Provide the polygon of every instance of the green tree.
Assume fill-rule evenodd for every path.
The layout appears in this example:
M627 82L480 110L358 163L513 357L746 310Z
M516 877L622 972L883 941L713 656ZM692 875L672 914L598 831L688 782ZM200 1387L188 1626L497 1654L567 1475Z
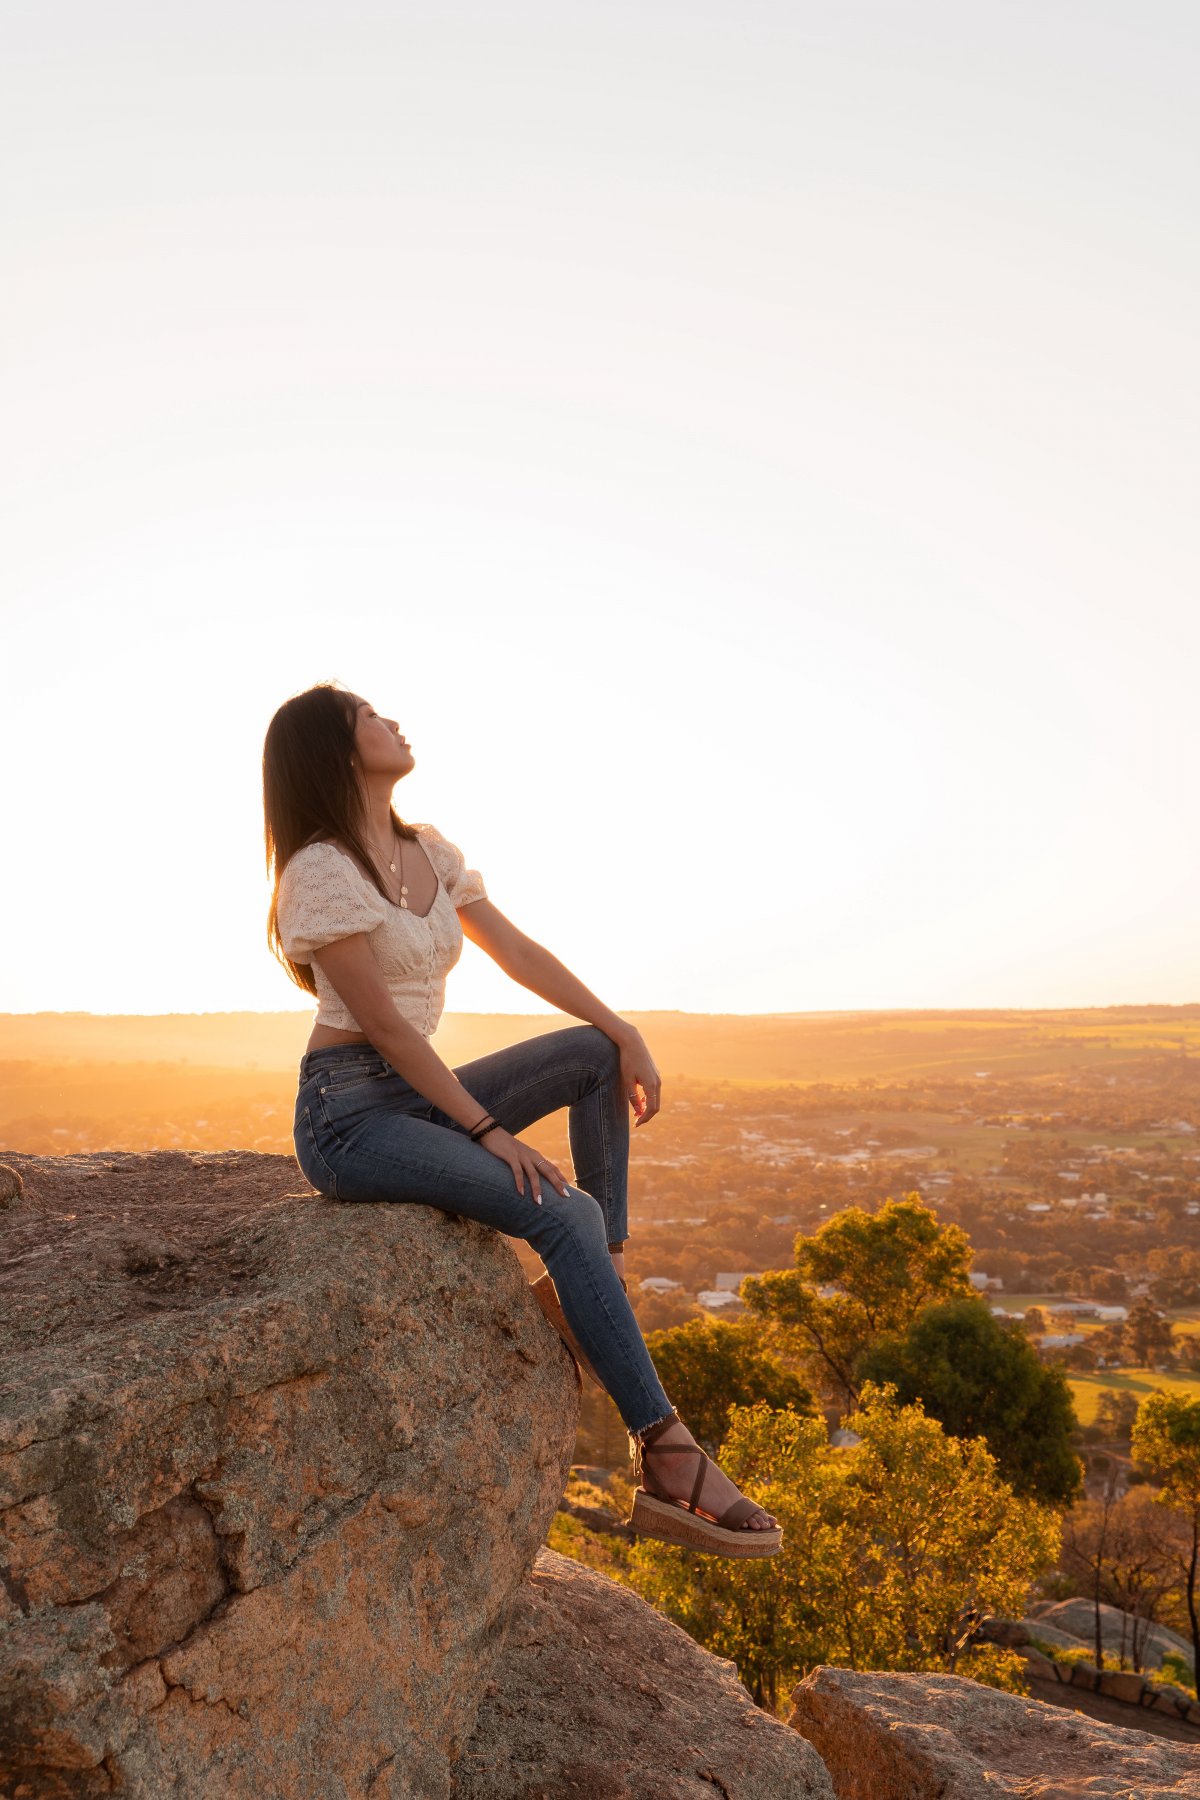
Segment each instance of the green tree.
M1190 1536L1185 1575L1186 1604L1193 1643L1194 1667L1200 1684L1200 1617L1197 1606L1197 1573L1200 1562L1200 1401L1153 1391L1140 1405L1132 1435L1132 1454L1135 1462L1162 1483L1161 1501L1181 1513L1189 1526Z
M972 1292L968 1276L971 1259L970 1241L960 1227L942 1224L914 1193L899 1201L889 1200L873 1215L858 1207L846 1208L811 1235L797 1234L794 1245L795 1268L744 1278L740 1291L749 1313L762 1319L783 1349L801 1358L824 1393L841 1405L858 1401L857 1364L868 1345L881 1336L904 1331L919 1312L929 1303Z
M714 1456L725 1434L730 1404L751 1405L760 1400L777 1411L790 1408L805 1414L813 1412L812 1393L762 1345L760 1328L745 1320L731 1322L702 1317L672 1328L648 1334L646 1343L663 1384L698 1442Z
M1018 1494L1053 1504L1069 1504L1081 1490L1081 1466L1071 1444L1078 1425L1067 1380L1061 1369L1044 1364L1022 1330L999 1320L982 1299L962 1297L925 1308L902 1336L883 1339L868 1347L857 1364L857 1378L894 1384L901 1403L917 1402L955 1438L984 1437L1002 1475Z
M1161 1311L1147 1297L1143 1297L1133 1307L1124 1323L1122 1338L1124 1351L1133 1366L1150 1368L1171 1363L1173 1356L1173 1327Z
M975 1653L968 1649L975 1624L983 1612L1022 1616L1032 1578L1057 1557L1062 1535L1055 1510L1018 1497L1000 1477L995 1459L981 1438L954 1439L917 1404L901 1406L891 1389L864 1382L861 1406L844 1423L861 1438L846 1472L857 1551L853 1576L857 1668L929 1669L970 1674Z
M1105 1388L1098 1395L1094 1423L1099 1439L1105 1441L1129 1443L1139 1407L1137 1396L1132 1391Z
M981 1612L1023 1613L1032 1578L1058 1554L1059 1528L1053 1511L1015 1497L982 1440L955 1441L918 1406L900 1406L893 1392L866 1383L859 1409L846 1421L860 1441L847 1448L832 1448L822 1421L757 1405L733 1408L719 1462L744 1491L772 1511L784 1526L783 1550L770 1559L721 1559L644 1538L630 1552L628 1578L635 1588L715 1653L731 1659L759 1704L776 1712L779 1696L818 1663L869 1669L957 1671L1000 1685L1019 1686L1019 1659L1012 1653L972 1648L971 1635Z

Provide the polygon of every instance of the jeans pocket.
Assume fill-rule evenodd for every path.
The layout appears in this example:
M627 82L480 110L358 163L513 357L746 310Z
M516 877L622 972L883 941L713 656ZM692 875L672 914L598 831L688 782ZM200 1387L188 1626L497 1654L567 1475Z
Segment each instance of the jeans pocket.
M340 1199L337 1177L318 1147L309 1109L306 1105L297 1116L294 1132L294 1141L297 1160L302 1172L313 1187L328 1198Z

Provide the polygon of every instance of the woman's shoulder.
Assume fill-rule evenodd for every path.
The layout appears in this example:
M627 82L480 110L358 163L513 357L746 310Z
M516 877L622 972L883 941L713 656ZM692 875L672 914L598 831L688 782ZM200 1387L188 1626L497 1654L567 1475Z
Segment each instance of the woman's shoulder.
M436 848L449 847L450 842L437 826L431 822L408 821L410 828L417 833L420 840L424 846L432 846Z
M350 872L362 876L353 858L333 839L314 839L299 847L290 856L280 879L289 878L294 881L310 875L328 877L332 874Z
M328 838L310 840L298 847L289 859L287 866L303 862L317 863L328 860L331 854L341 857L348 861L351 860L341 845L335 840Z

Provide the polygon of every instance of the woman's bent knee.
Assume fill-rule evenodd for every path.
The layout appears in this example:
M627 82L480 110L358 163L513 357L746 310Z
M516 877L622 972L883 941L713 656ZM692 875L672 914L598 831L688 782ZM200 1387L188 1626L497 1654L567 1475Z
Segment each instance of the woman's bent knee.
M543 1204L539 1211L545 1215L545 1223L549 1228L569 1231L583 1240L605 1244L607 1231L605 1215L601 1203L586 1191L570 1185L566 1196L562 1196L542 1181Z

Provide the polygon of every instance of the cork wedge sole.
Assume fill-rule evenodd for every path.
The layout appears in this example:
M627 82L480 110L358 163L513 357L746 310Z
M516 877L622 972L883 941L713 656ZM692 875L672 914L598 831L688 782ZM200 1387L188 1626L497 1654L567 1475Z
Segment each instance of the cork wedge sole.
M782 1549L782 1529L731 1528L723 1527L701 1515L690 1513L682 1502L660 1500L639 1486L634 1492L630 1516L624 1523L640 1535L682 1545L700 1551L738 1557L758 1557L774 1555Z
M707 1466L712 1461L696 1444L666 1443L664 1434L675 1424L683 1424L674 1408L635 1444L635 1476L640 1485L635 1488L630 1515L623 1523L643 1535L713 1553L738 1557L757 1557L775 1555L782 1547L782 1527L754 1528L746 1522L764 1509L745 1495L739 1496L717 1519L699 1506ZM662 1456L693 1456L699 1458L690 1499L686 1502L667 1493L651 1491L647 1484L659 1485L647 1457Z

